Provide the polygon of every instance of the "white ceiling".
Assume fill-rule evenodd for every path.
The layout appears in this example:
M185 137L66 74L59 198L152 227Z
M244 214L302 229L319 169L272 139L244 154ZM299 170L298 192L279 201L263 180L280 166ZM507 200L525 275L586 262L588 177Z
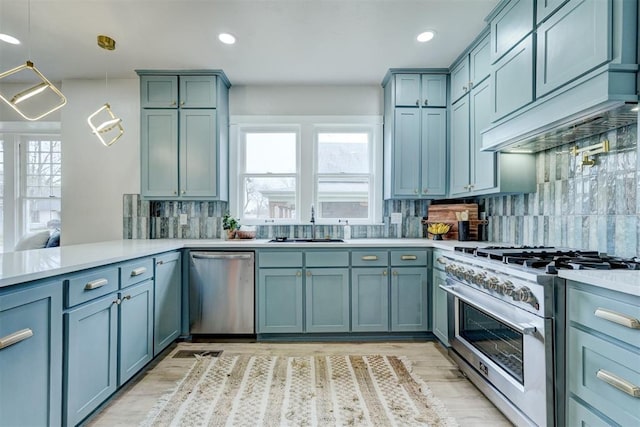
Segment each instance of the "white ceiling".
M32 0L28 14L28 0L0 0L0 33L10 33L24 42L17 46L0 42L0 72L21 65L29 57L50 80L85 78L104 78L107 70L109 78L124 77L135 78L134 69L223 69L233 84L379 84L388 68L448 67L485 26L484 18L499 0L137 0ZM110 52L99 48L96 43L97 34L105 34L117 40L116 50ZM222 45L217 39L218 32L234 33L238 41L234 46ZM436 30L436 38L429 43L418 43L415 35L427 29Z

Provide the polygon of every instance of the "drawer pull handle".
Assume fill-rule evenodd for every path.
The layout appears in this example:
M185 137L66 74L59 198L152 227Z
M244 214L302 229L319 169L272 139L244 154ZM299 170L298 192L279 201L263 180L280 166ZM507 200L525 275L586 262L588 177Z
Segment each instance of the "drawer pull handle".
M435 260L440 264L445 265L446 265L446 262L444 257L440 257Z
M147 272L147 268L145 267L140 267L133 269L130 274L132 278L133 277L138 276L143 274Z
M365 255L364 257L363 255L361 259L364 261L376 261L378 260L378 256L374 255Z
M91 281L86 284L84 288L86 290L93 290L104 286L108 284L108 280L103 278L104 279L99 279Z
M618 313L614 311L602 308L597 308L595 312L595 316L608 321L633 329L640 329L640 320L624 314Z
M33 336L33 331L27 327L26 329L20 330L1 338L0 339L0 350L1 350L10 346L16 344Z
M406 261L413 260L417 260L417 256L415 255L402 255L401 258L401 260Z
M640 398L640 387L610 372L601 369L597 371L596 377L602 381L614 387L631 396L636 398Z

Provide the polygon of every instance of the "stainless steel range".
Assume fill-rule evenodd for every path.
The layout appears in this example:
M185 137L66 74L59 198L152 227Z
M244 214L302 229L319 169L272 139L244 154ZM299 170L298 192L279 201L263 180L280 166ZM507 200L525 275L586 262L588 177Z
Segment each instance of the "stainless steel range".
M442 287L448 294L450 354L470 380L516 425L554 426L564 424L564 379L565 282L556 276L557 270L564 268L619 268L640 269L640 260L615 258L593 252L543 247L488 247L484 248L458 248L453 252L437 259L444 267L447 274L447 285Z

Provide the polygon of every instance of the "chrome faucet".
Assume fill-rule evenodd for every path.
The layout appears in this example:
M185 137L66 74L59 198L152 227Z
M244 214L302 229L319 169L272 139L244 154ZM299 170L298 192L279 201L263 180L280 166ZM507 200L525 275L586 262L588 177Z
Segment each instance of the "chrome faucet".
M311 217L310 221L312 225L311 226L311 238L314 239L315 239L316 231L315 217L315 213L313 203L311 206Z

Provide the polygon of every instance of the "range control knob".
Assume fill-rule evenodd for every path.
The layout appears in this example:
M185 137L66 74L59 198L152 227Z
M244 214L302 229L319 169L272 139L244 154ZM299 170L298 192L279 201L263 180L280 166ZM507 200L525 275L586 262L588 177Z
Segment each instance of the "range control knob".
M529 288L525 286L517 289L512 293L512 297L517 301L520 301L529 304L534 307L538 307L538 302L535 296Z
M504 280L500 285L498 289L498 291L502 294L509 296L511 296L515 287L512 282L508 280Z
M494 276L493 276L488 279L486 287L491 290L497 290L499 282L499 281L498 277Z
M480 272L475 274L472 281L477 285L482 286L482 285L485 281L487 274L486 272Z
M464 279L469 282L471 282L472 281L475 274L474 270L472 269L466 269L464 272Z

